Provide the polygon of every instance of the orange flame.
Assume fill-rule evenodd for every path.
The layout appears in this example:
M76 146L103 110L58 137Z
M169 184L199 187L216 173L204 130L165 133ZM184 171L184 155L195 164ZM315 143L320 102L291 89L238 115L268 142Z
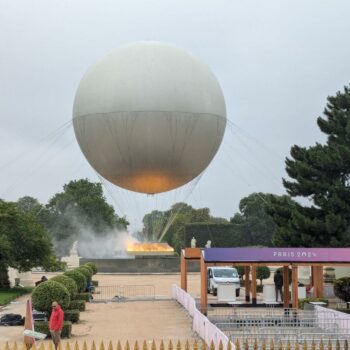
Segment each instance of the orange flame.
M132 243L128 245L127 250L129 252L169 252L173 253L174 249L166 243Z

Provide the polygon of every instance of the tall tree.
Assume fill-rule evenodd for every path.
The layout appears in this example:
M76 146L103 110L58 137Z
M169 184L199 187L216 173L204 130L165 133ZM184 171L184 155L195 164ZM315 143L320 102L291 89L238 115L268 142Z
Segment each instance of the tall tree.
M267 213L268 199L271 195L262 193L253 193L248 196L240 200L239 207L240 213L236 213L229 221L237 226L246 236L248 241L255 245L270 246L272 245L272 239L277 227L270 215Z
M303 205L292 200L287 208L282 208L280 203L272 201L270 211L279 227L275 240L278 245L295 245L311 247L326 246L341 247L350 245L350 120L350 89L346 86L343 92L338 92L334 97L328 97L328 102L324 112L324 116L318 118L317 123L321 131L328 136L326 144L322 145L318 143L314 146L306 148L294 145L291 149L291 158L286 158L286 170L290 179L284 179L283 183L289 195L294 198L302 197L309 201L309 205Z
M105 196L104 198L102 187L100 183L93 183L86 179L79 179L81 180L72 181L64 185L63 191L54 195L50 200L47 206L49 213L49 217L47 221L48 228L55 242L56 249L60 255L66 254L74 241L78 239L82 232L88 230L92 232L96 235L103 235L115 229L126 229L128 223L126 219L119 217L115 212L113 207L107 203Z
M42 267L49 268L49 266L55 259L53 255L51 243L47 233L36 217L29 212L25 213L18 208L16 203L6 202L0 199L0 271L6 271L9 266L23 271L27 271L33 267Z
M185 225L190 223L211 222L221 223L223 222L227 223L227 219L211 217L209 208L202 208L196 209L186 203L180 202L172 205L170 209L165 211L154 211L144 216L143 223L144 223L143 234L147 239L159 239L161 234L165 233L164 237L161 239L171 245L175 250L179 251L184 245L184 241L183 243Z

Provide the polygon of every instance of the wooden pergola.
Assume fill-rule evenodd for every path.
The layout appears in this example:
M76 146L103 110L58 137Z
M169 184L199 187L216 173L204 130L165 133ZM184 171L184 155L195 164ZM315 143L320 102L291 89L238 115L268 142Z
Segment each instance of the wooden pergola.
M314 297L323 297L323 266L350 266L350 248L206 248L202 250L199 248L184 248L181 253L181 288L187 291L187 260L196 260L200 263L201 281L201 309L204 313L207 308L207 268L211 266L230 265L243 266L245 270L245 276L249 276L250 269L252 275L251 286L252 304L256 305L257 301L256 284L256 268L259 266L283 266L283 291L284 298L283 303L284 307L289 307L290 303L289 292L289 270L291 267L292 273L292 291L291 295L293 308L298 308L298 266L311 266L312 272L312 281ZM246 302L250 302L250 283L249 278L245 278L245 298Z

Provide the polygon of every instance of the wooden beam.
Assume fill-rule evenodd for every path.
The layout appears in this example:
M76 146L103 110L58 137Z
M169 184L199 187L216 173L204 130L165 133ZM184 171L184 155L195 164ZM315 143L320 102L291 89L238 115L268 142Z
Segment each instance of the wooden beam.
M246 302L250 302L250 268L249 266L244 266L244 272L245 284L244 282L245 288L245 300Z
M297 309L298 307L298 266L294 265L292 267L292 304L293 308Z
M180 267L181 275L181 288L185 291L187 291L187 263L184 255L184 251L182 248L181 253Z
M207 313L207 268L206 264L205 264L203 256L202 255L200 262L201 285L201 312L206 315Z
M188 259L196 259L200 260L201 256L201 249L199 248L185 248L184 253L185 258Z
M257 298L256 287L257 283L256 278L256 265L252 265L252 280L251 284L252 292L252 305L256 305L257 303Z
M283 302L284 308L288 308L289 306L290 301L289 296L289 266L283 266Z

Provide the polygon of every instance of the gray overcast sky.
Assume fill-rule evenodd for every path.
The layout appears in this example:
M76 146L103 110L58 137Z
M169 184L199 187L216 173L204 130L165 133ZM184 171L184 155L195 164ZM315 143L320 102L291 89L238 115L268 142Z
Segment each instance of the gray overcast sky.
M22 0L0 1L0 199L13 200L25 195L30 195L45 203L52 195L62 189L62 185L72 179L87 177L94 181L99 180L84 158L75 140L72 125L56 130L71 120L74 95L81 78L89 66L118 46L139 40L156 40L173 44L188 50L209 65L221 84L227 104L228 118L236 125L228 128L222 145L216 157L190 194L191 185L180 191L155 198L131 194L107 185L117 205L117 213L127 215L134 228L138 226L143 214L154 207L165 211L173 200L185 200L197 207L208 206L214 215L230 218L236 210L241 198L255 191L282 193L281 177L285 176L284 160L293 144L308 145L325 141L316 124L316 117L322 113L328 95L334 94L350 81L350 4L349 0L237 1L230 0L194 1L153 1Z

